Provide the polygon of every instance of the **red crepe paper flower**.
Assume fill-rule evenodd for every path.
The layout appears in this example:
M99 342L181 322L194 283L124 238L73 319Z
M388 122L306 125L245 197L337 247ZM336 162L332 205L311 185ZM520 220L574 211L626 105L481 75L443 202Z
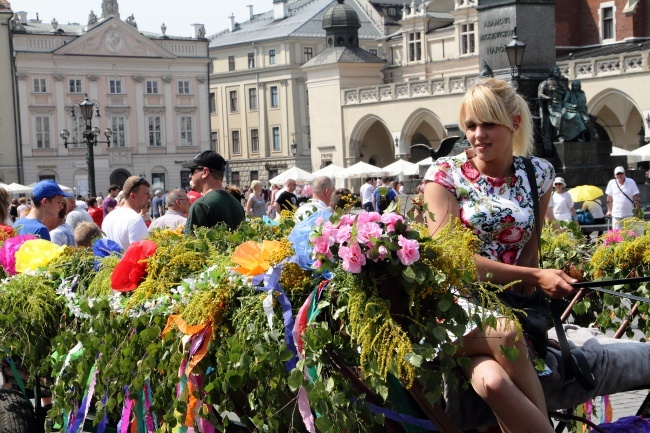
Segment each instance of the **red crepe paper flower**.
M152 241L145 240L135 242L128 247L123 257L113 270L111 277L111 285L114 290L122 292L134 291L147 274L147 259L155 253L158 245Z

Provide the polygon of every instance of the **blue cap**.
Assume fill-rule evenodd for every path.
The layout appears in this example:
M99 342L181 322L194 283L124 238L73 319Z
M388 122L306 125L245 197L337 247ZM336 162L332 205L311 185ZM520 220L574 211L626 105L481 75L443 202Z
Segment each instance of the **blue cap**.
M33 188L32 194L36 202L40 202L43 198L51 198L60 195L64 197L74 197L71 193L64 192L55 181L51 180L44 180L37 183Z

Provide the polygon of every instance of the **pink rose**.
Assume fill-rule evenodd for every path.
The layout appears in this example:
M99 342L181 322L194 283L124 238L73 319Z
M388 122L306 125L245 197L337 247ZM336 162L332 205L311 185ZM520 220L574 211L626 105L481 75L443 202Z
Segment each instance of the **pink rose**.
M501 223L504 225L507 225L512 224L515 222L515 218L511 215L506 215L501 219Z
M478 171L472 163L468 161L461 166L461 171L462 175L473 183L474 183L479 179L480 175L479 171Z
M378 260L383 260L387 257L389 256L389 252L387 248L386 247L382 245L383 246L379 246L378 250L379 254Z
M314 254L321 254L325 255L329 258L331 257L331 253L329 248L334 244L334 240L327 236L317 236L311 240L313 246L313 250Z
M376 212L363 212L358 215L357 222L357 224L359 224L377 222L381 221L381 217L382 218L380 214Z
M350 240L353 227L350 225L343 225L339 228L334 230L334 237L337 243L341 244L345 244L346 243Z
M385 224L387 229L386 231L388 232L395 231L395 224L399 221L404 222L404 218L400 215L396 213L392 212L388 212L390 213L384 213L381 217L381 222Z
M322 266L322 262L319 260L317 260L313 262L312 267L314 269L320 269Z
M366 258L358 244L359 243L353 243L348 247L342 245L339 249L339 257L343 260L342 265L343 269L349 272L354 273L360 273L362 266L366 264Z
M342 215L340 220L339 227L346 225L352 226L354 223L357 215L345 214L343 215Z
M322 235L325 236L329 237L333 235L334 228L330 221L328 221L323 224L321 232Z
M498 256L498 260L503 263L508 264L515 264L516 259L517 255L517 250L515 249L507 249L499 254Z
M403 265L408 266L413 263L420 259L419 249L419 245L418 241L408 239L401 235L399 235L398 240L398 244L402 247L397 251L397 255Z
M377 223L373 222L368 222L366 223L358 223L357 228L357 240L359 244L367 245L372 243L371 238L376 238L378 239L382 236L383 232L381 228Z
M525 231L520 227L513 226L511 227L505 228L498 233L497 238L500 242L507 244L513 244L521 241L525 235Z

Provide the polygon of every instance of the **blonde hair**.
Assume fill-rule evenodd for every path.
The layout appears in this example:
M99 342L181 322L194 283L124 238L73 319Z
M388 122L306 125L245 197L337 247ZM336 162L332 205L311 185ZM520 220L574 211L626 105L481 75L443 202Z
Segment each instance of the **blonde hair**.
M531 113L527 103L515 90L511 85L504 81L493 78L487 78L479 81L469 88L462 101L459 116L459 125L464 131L465 121L468 116L476 123L489 123L506 126L514 132L513 141L513 156L527 156L532 154L534 144L533 137L533 127ZM521 118L517 129L514 125L514 118L517 114Z
M261 185L262 185L262 182L258 180L254 180L251 182L250 189L253 190L256 186Z

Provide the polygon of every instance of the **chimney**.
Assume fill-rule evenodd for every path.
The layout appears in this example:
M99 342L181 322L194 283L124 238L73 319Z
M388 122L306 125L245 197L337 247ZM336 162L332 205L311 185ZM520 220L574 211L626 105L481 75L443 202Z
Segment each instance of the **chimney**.
M227 18L231 19L230 20L230 31L231 33L235 31L236 29L235 15L233 14Z
M253 9L254 5L247 5L247 6L249 9L249 20L252 20L254 16L254 14Z
M28 12L24 11L18 11L20 12L16 12L16 13L18 16L21 23L26 24L27 24L27 16Z
M192 30L192 34L194 38L197 38L199 34L200 30L203 25L204 24L197 23L193 23L195 24L191 24Z
M281 20L285 19L288 15L288 9L287 0L273 0L274 12L274 20Z

